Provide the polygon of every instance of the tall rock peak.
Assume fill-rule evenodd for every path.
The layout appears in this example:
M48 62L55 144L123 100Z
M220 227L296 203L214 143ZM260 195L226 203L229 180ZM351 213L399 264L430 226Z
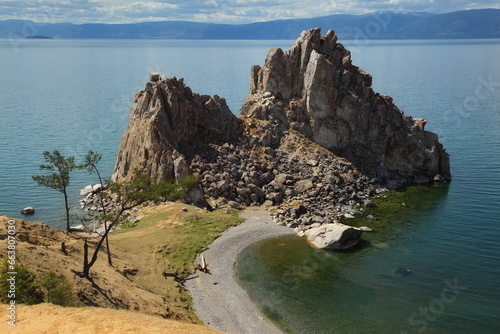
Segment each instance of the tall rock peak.
M184 84L183 79L168 78L157 73L150 73L150 80L143 89L136 93L133 100L128 127L122 137L113 176L113 180L127 180L132 176L135 169L140 169L151 175L158 174L162 180L175 182L182 178L193 174L189 165L189 160L199 148L214 143L224 143L238 140L242 132L238 119L229 109L224 99L217 96L200 95L192 92L190 88ZM200 194L191 194L198 198L191 201L198 204L203 202Z
M375 93L371 87L373 77L352 64L350 52L337 42L337 37L332 29L322 38L320 28L304 31L288 52L284 52L280 49L270 49L263 67L256 65L251 69L251 85L250 92L240 111L240 118L257 119L271 123L284 134L288 129L297 130L316 143L333 152L352 161L360 170L369 175L376 177L383 182L394 185L409 183L420 183L432 181L434 177L451 179L448 155L439 142L436 134L425 130L426 120L409 117L393 103L392 98Z

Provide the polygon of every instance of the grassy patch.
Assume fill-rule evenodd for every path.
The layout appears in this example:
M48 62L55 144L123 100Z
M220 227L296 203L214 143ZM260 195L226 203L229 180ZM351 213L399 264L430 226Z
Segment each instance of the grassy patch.
M110 244L119 250L120 256L125 258L138 272L131 279L145 288L164 297L175 305L176 311L186 313L192 318L196 319L191 307L191 299L188 293L179 287L172 277L165 279L163 273L175 273L179 275L186 276L194 271L194 262L197 254L203 251L227 228L240 224L244 219L239 217L237 212L227 213L220 210L211 212L195 207L177 203L172 203L167 205L155 208L151 213L147 215L135 226L116 231L111 235Z

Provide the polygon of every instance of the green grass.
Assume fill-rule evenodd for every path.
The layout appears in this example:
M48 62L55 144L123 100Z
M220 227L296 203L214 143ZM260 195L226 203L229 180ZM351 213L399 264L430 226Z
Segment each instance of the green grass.
M165 279L162 272L173 273L186 277L195 270L194 262L198 253L202 252L224 231L230 227L241 223L245 220L238 216L239 212L233 212L227 213L221 210L211 212L192 206L174 203L140 220L136 225L116 231L111 235L110 242L111 246L120 251L122 257L138 270L137 274L132 278L134 282L155 293L165 298L175 306L175 311L186 315L193 320L197 320L192 307L191 297L184 289L180 289L177 283L170 277Z
M239 212L234 212L226 213L220 210L210 212L194 207L182 206L187 208L186 212L180 210L175 210L175 212L162 212L151 215L141 219L139 223L134 226L119 230L113 233L113 235L125 234L134 231L136 232L143 231L148 234L147 238L142 237L135 241L136 245L147 243L154 248L158 247L158 253L162 255L170 264L170 270L177 271L180 273L188 273L194 271L194 261L197 254L204 251L220 234L230 227L241 223L245 220L239 217ZM148 229L154 229L160 223L169 220L176 221L164 229L157 229L151 233L147 233ZM131 247L135 248L132 244Z
M194 213L188 214L183 217L186 223L175 227L178 247L171 248L165 255L169 260L173 268L178 269L180 273L192 272L194 269L194 261L197 254L202 252L223 232L230 227L240 224L244 219L238 217L238 212L227 214L221 211L216 212Z

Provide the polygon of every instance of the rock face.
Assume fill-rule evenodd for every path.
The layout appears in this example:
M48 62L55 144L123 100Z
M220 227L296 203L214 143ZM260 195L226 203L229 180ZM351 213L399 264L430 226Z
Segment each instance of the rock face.
M177 181L181 178L193 174L189 166L188 159L199 147L203 147L211 143L223 142L230 142L238 139L241 133L239 121L228 108L225 100L217 96L212 97L193 93L189 87L184 84L182 79L160 77L159 73L150 73L150 79L145 88L135 94L128 127L123 136L120 145L113 176L113 180L127 180L132 176L135 169L141 169L152 175L158 174L163 181ZM202 189L199 187L188 194L194 204L200 204L203 198Z
M341 250L350 248L356 245L359 241L363 232L362 230L338 223L331 224L324 224L318 227L312 228L306 231L305 234L308 240L316 247L326 249Z
M270 123L269 128L283 131L294 129L300 132L313 141L333 152L350 160L363 172L391 185L430 182L439 174L443 180L450 180L449 157L439 142L436 134L424 130L426 121L422 119L415 119L406 115L392 102L392 98L375 93L371 87L373 77L351 64L351 54L337 41L337 37L332 30L328 31L325 37L321 37L320 28L303 32L289 51L285 52L278 48L269 50L264 67L256 65L252 68L250 93L240 111L240 117L264 120ZM280 143L275 137L274 143ZM268 140L267 144L271 144L272 140Z

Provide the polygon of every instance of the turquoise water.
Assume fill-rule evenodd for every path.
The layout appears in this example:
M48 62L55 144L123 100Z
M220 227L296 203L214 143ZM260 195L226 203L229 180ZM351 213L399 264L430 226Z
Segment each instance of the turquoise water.
M428 119L427 129L438 133L451 157L453 181L448 187L422 188L405 193L407 206L399 208L371 225L377 233L365 235L362 247L347 253L322 252L312 249L301 239L272 240L256 245L243 254L239 266L242 281L269 316L298 333L498 333L500 326L499 256L500 252L500 156L500 41L379 41L358 45L353 41L344 43L353 50L353 63L373 75L375 91L393 96L396 104L410 115ZM43 151L55 149L80 157L90 148L105 155L100 167L105 176L111 176L120 138L126 127L133 94L144 86L149 71L157 71L170 76L185 77L185 82L197 92L204 94L218 94L226 98L231 109L236 113L248 93L251 64L262 64L269 48L279 46L288 48L292 41L158 41L30 40L23 43L17 53L8 40L0 42L0 215L20 217L19 210L25 206L34 206L37 211L32 220L40 220L60 229L64 227L64 200L58 192L35 185L30 176L37 174ZM95 178L80 171L72 176L71 198L74 208L79 198L77 191ZM456 298L446 290L446 282L458 286ZM419 308L430 308L437 313L421 314Z

